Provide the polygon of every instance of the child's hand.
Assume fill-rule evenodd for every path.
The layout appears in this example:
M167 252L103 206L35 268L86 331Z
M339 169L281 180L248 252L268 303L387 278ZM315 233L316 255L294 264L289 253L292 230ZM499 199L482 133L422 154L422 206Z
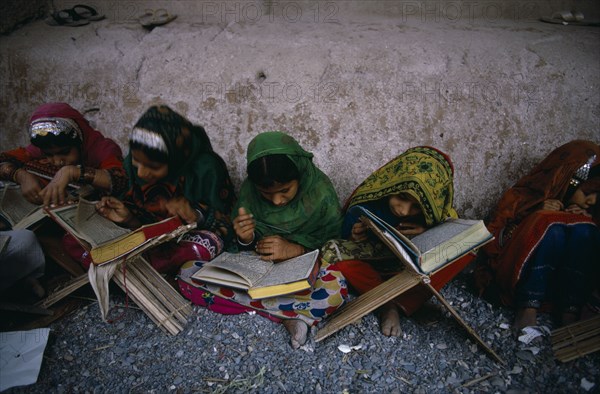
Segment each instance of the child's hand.
M280 236L276 235L274 236L267 236L258 241L256 247L256 252L260 255L262 260L269 260L278 262L298 256L304 253L304 248L300 245L291 242Z
M238 216L234 219L233 224L234 229L239 240L240 241L245 244L248 244L252 242L254 237L255 223L253 217L253 215L246 212L245 208L241 207L238 210Z
M31 203L39 205L43 203L43 198L40 194L42 189L39 182L37 177L20 168L16 174L16 180L20 185L22 194L25 199Z
M179 216L182 220L188 224L195 223L199 220L198 215L196 211L185 197L181 196L168 200L165 204L165 208L170 216Z
M588 211L576 204L570 204L565 210L565 212L574 214L578 214L583 215L588 217L592 217L592 216Z
M350 236L350 240L357 242L361 242L367 240L367 226L362 222L358 222L353 225Z
M553 199L548 199L543 202L542 209L544 210L559 211L563 209L564 207L562 201Z
M76 166L69 165L61 167L56 173L50 182L40 193L40 195L43 199L44 206L53 205L63 205L66 201L66 190L70 181L78 178L79 170Z
M400 233L406 236L415 236L425 232L426 228L422 225L408 222L403 222L398 224L397 229Z
M127 207L119 200L114 197L103 197L96 205L96 209L100 215L116 223L123 224L127 224L133 220L133 216Z

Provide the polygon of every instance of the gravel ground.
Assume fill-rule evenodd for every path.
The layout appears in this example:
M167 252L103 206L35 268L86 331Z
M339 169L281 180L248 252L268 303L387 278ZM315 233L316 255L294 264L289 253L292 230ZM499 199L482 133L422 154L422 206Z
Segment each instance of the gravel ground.
M535 343L525 344L513 339L509 327L513 317L512 311L491 305L468 291L465 274L461 274L441 291L458 311L505 360L507 365L497 364L469 338L465 331L433 301L412 317L402 319L403 337L387 338L380 334L376 317L371 314L319 343L311 339L299 350L291 350L285 328L255 314L224 316L196 307L184 331L175 337L165 334L136 307L126 309L123 318L113 325L101 322L98 306L95 302L54 323L37 384L11 389L7 393L138 392L162 393L167 392L237 393L248 392L273 393L489 393L558 393L597 392L600 381L600 352L564 364L554 360L548 337L538 338ZM122 311L123 295L113 291L111 301L117 305L115 313ZM548 316L542 316L539 323L552 327ZM350 346L352 350L346 353L340 350L340 345Z

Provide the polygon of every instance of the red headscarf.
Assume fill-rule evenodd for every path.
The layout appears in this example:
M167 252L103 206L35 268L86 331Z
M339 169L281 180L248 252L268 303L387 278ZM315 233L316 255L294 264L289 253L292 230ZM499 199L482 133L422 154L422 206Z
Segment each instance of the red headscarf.
M499 232L510 223L517 224L529 214L539 208L539 204L548 199L563 200L569 187L569 183L576 171L596 154L596 160L591 164L592 168L600 165L600 146L595 142L580 140L575 140L558 147L552 152L527 175L517 182L513 187L506 191L493 213L488 224L488 229L496 236L496 240L485 248L492 253L499 251ZM588 193L599 191L600 183L596 177L582 183L580 187ZM600 218L594 217L596 223ZM594 210L595 216L599 210Z
M66 118L74 120L79 126L82 132L83 139L81 149L81 159L84 166L99 169L108 169L118 167L122 167L122 152L120 148L113 140L106 138L98 131L92 128L89 123L80 112L76 110L66 103L48 103L38 107L31 116L29 123L41 118ZM37 159L43 157L42 151L31 143L26 149L27 153L31 156L31 159Z

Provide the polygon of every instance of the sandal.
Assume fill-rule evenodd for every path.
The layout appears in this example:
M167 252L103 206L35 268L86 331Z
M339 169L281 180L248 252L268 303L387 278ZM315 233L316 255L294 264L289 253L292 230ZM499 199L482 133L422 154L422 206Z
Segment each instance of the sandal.
M561 11L553 13L551 17L544 17L540 18L541 21L549 23L567 25L590 26L600 26L600 21L596 20L586 20L582 12L576 11Z
M157 26L164 25L170 22L175 19L178 15L173 15L169 13L166 9L159 9L155 10L149 9L143 15L139 17L139 21L142 26L149 28Z
M79 16L80 18L89 20L90 21L97 21L101 20L105 18L105 14L99 14L95 8L83 4L79 4L72 7L71 10Z
M83 18L79 16L76 12L71 9L63 10L49 14L51 15L45 19L46 24L53 26L69 26L74 27L81 26L89 24L89 20Z

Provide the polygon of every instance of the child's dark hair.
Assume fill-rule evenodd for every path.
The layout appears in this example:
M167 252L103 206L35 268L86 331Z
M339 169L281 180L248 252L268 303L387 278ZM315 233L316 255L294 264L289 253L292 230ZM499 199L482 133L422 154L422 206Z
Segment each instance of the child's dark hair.
M42 136L39 135L35 137L30 139L31 143L39 149L43 150L56 147L75 147L80 148L82 143L80 139L74 138L70 135L64 134L62 133L57 135L50 133L46 134L48 135Z
M149 160L162 163L169 164L169 158L168 153L155 149L153 149L145 145L135 141L129 140L129 147L130 151L135 150L140 150L146 155Z
M272 187L276 183L282 184L301 179L300 178L300 174L294 163L284 154L272 154L256 159L249 164L247 170L250 181L257 186L264 188Z

